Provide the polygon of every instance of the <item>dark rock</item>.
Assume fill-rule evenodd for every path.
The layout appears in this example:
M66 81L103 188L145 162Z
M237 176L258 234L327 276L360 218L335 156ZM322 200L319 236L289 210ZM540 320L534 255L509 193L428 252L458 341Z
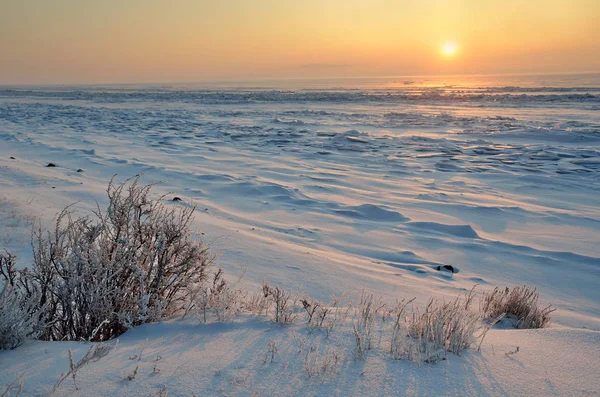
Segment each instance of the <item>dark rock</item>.
M15 160L15 157L11 156L10 158L11 160Z
M46 167L55 167L57 166L53 163L48 163Z
M437 266L436 270L440 271L445 270L445 271L449 271L452 273L457 273L458 271L453 266L449 265L445 265L441 266Z
M77 172L80 173L84 172L84 170L80 168L81 169L77 169Z
M176 197L173 197L172 201L177 202L179 202L183 200L179 197L175 196Z

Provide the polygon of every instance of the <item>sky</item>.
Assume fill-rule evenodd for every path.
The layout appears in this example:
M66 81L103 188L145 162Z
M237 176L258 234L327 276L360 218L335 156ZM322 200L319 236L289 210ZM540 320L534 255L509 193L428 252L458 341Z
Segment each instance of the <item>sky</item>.
M220 0L0 0L0 84L69 84L183 82L232 79L358 77L442 74L515 73L555 73L600 71L600 0Z

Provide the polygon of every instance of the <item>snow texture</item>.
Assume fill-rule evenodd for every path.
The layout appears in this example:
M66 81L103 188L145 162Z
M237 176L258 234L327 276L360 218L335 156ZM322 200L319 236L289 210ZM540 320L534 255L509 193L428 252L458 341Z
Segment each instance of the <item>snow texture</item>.
M491 329L480 352L473 351L430 365L391 360L380 346L358 363L351 359L347 341L327 342L298 323L282 327L260 318L243 317L230 324L198 324L197 318L145 325L123 334L116 350L100 361L83 368L77 376L78 392L67 379L58 392L67 395L157 395L164 384L170 395L366 395L594 395L600 393L600 287L600 75L586 75L569 80L563 76L498 80L493 84L444 85L418 79L385 88L371 82L333 82L328 86L247 88L231 86L200 88L187 86L19 88L0 88L0 245L18 255L20 267L31 263L29 236L33 222L49 227L55 214L74 201L80 214L105 205L106 184L115 173L118 181L143 172L142 182L162 181L155 195L168 193L166 206L197 204L194 227L219 255L218 264L233 278L245 268L244 285L256 289L264 279L291 291L300 288L312 297L328 302L331 295L358 293L363 287L389 301L416 298L414 305L422 308L430 297L451 299L478 284L481 290L524 284L536 286L542 302L556 307L551 328L536 330ZM28 342L13 351L0 351L0 385L6 385L26 369L24 395L46 395L62 372L68 371L68 348L81 358L89 346L74 342ZM293 334L307 338L307 346L319 343L319 355L326 356L328 345L346 355L336 373L326 379L307 376ZM262 363L272 338L278 351L273 363ZM128 358L144 349L144 358L138 362ZM138 365L139 370L133 381L124 380ZM437 271L447 264L456 271Z

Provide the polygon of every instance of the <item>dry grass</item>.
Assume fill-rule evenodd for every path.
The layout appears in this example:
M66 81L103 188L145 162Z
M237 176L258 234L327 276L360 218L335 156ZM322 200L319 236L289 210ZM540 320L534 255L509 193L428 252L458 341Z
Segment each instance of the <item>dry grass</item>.
M0 390L0 397L18 397L23 390L24 381L26 370L19 375L9 384L1 389Z
M75 362L72 351L69 348L69 371L60 377L49 394L52 395L56 392L64 380L71 376L76 390L78 390L76 379L76 375L81 368L89 364L100 360L110 353L118 344L118 339L117 341L109 344L105 343L101 343L91 346L83 357L79 361ZM137 366L136 371L137 373Z
M481 311L484 317L488 319L495 319L504 316L514 321L514 327L520 329L524 329L545 328L551 321L550 314L556 310L549 305L545 307L539 305L539 292L534 288L526 286L516 286L511 289L508 288L502 289L497 288L484 294L481 303Z
M385 305L380 298L375 298L373 294L367 293L363 290L356 308L355 309L355 317L353 325L353 332L355 339L355 359L362 360L366 352L371 349L373 345L372 334L375 323L378 313L384 309Z
M447 351L458 355L472 346L475 341L473 334L478 327L480 316L470 309L470 294L465 300L461 296L450 302L437 301L432 299L426 307L424 311L414 310L408 321L408 333L411 339L406 352L407 357L416 361L434 362L445 357Z

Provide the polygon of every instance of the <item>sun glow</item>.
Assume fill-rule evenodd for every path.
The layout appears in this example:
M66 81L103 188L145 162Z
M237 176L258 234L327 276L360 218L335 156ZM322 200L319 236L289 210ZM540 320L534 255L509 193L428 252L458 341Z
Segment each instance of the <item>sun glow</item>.
M473 73L506 73L600 71L599 0L482 0L474 1L306 0L302 1L244 0L217 1L199 0L180 0L169 2L158 0L89 0L85 1L57 0L0 1L0 84L124 83L141 82L268 79L273 78L310 78Z
M442 46L442 54L448 57L454 56L456 53L458 48L456 42L452 41L446 41Z

